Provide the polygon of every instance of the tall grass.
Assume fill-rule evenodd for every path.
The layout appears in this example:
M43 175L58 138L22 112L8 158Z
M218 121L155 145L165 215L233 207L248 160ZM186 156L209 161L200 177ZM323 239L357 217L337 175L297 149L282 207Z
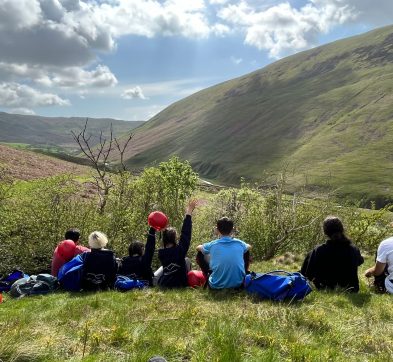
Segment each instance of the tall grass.
M57 293L40 297L29 297L19 300L12 300L5 296L5 302L0 305L0 361L146 361L155 354L163 356L170 361L389 361L393 356L393 311L391 307L392 297L388 295L376 295L369 291L365 281L362 277L360 294L349 294L330 292L312 292L304 301L299 303L259 301L241 292L216 292L200 289L188 289L169 291L154 289L121 293L113 291L94 294ZM268 270L278 267L270 263L252 264L254 270ZM364 269L373 261L368 259ZM296 270L297 266L293 265L288 268Z

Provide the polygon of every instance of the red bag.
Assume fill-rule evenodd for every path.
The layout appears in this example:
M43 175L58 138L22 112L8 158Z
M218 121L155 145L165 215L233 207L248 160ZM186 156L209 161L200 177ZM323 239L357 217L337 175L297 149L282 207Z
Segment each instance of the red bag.
M206 279L202 271L196 270L191 270L190 272L189 270L187 277L189 286L194 288L197 287L202 287L205 285L206 281Z

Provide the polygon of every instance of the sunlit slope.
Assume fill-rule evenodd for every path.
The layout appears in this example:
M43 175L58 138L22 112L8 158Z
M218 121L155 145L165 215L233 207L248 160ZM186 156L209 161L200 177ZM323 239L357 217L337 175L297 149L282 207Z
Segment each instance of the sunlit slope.
M285 58L258 71L199 92L170 106L139 128L132 144L129 161L130 165L144 165L177 154L189 160L203 176L221 181L236 182L243 176L258 179L265 170L278 170L288 163L302 175L306 173L309 182L319 185L325 184L327 179L343 193L388 197L392 187L393 154L393 27L389 26L363 35L339 41Z

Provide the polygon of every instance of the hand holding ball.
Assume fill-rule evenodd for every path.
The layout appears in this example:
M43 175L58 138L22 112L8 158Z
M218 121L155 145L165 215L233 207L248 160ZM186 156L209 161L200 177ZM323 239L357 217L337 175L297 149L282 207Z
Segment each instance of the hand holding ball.
M153 211L155 212L150 213L148 217L148 224L152 227L158 231L162 230L166 228L168 224L168 218L163 212L157 211Z

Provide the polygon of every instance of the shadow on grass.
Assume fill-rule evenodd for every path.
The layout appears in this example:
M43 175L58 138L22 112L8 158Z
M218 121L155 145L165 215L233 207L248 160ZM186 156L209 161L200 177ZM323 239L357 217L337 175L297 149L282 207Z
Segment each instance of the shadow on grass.
M247 298L247 296L244 290L228 289L216 290L210 289L206 289L203 294L204 298L211 301L213 300L218 302L239 299L243 299Z
M371 299L371 294L369 293L346 293L345 295L350 302L355 306L361 308L368 304L370 304L369 303Z

